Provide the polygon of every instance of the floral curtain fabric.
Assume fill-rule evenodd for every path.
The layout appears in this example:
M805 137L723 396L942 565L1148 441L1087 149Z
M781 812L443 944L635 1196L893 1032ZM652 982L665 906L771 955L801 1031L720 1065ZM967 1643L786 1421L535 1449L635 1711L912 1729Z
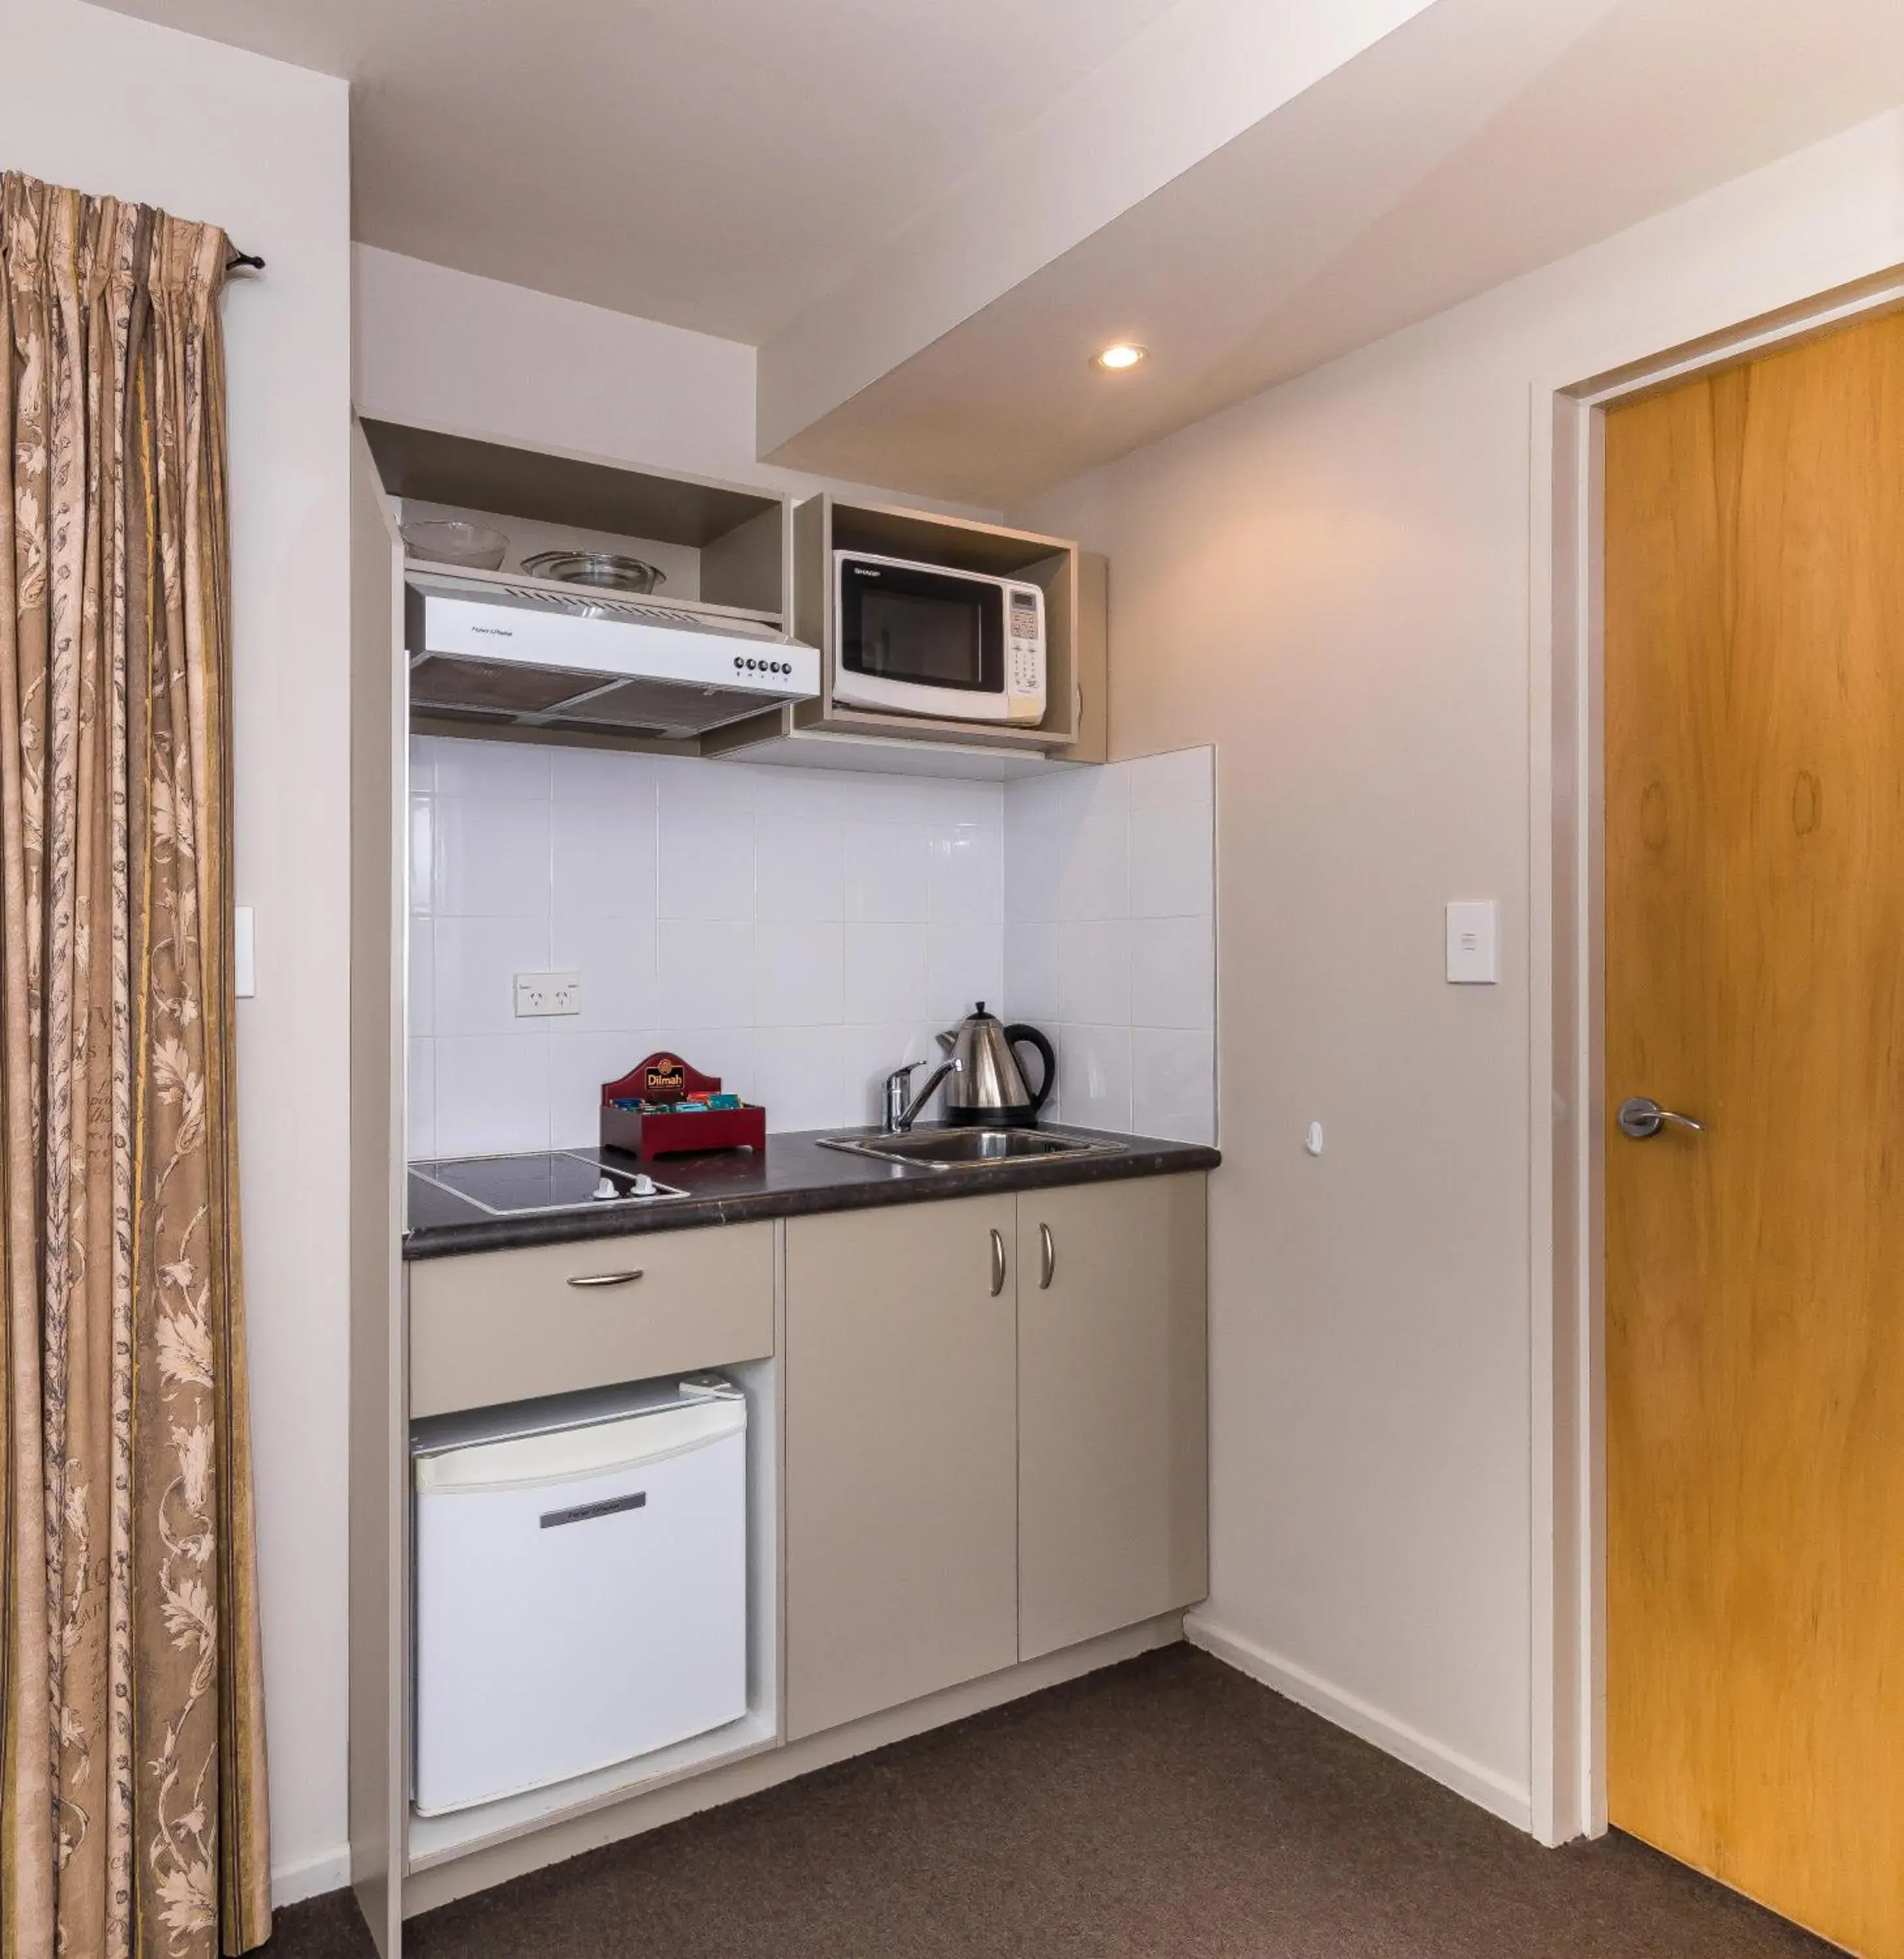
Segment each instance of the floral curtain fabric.
M9 1959L205 1959L260 1944L270 1930L263 1732L239 1243L232 1056L229 584L220 295L227 246L221 231L10 175L0 179L0 1948Z

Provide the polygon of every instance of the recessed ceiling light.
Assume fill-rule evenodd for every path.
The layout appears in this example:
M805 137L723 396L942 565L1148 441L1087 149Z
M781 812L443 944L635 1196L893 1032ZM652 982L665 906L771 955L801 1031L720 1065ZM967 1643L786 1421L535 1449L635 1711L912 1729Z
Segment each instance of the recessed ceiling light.
M1106 348L1095 357L1095 364L1103 369L1113 371L1128 370L1136 366L1146 357L1147 350L1141 346L1129 343L1117 343Z

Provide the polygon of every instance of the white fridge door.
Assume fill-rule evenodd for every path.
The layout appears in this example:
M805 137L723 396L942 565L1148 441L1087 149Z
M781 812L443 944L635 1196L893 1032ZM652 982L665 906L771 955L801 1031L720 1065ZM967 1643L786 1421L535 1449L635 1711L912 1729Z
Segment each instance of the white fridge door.
M415 1807L422 1815L437 1815L544 1785L635 1757L741 1718L747 1713L745 1404L735 1401L449 1452L417 1462Z

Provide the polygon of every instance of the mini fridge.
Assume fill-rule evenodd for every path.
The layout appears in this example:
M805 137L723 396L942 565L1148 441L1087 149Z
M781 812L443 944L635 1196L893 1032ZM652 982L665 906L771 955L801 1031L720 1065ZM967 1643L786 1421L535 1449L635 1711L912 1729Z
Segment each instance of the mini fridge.
M747 1713L747 1406L741 1389L717 1377L606 1389L414 1424L414 1808L433 1816L544 1786L633 1758L742 1718Z

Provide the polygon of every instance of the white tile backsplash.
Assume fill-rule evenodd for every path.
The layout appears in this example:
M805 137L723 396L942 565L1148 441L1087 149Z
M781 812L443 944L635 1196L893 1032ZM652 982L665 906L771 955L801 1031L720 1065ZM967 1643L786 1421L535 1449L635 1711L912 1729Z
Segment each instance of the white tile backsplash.
M1128 1026L1131 1021L1131 926L1128 919L1066 920L1058 926L1060 1021Z
M838 1026L843 1018L843 925L839 922L763 922L755 926L755 990L753 1017L757 1028Z
M1061 1019L1061 992L1060 980L1060 926L1049 922L1008 923L1005 928L1004 996L1014 1018L1050 1025Z
M755 1034L755 1095L772 1113L772 1121L780 1129L810 1129L843 1124L843 1027L837 1025L758 1029Z
M872 1120L878 1081L902 1061L932 1053L934 985L962 1014L980 995L998 1005L1003 980L1003 789L998 783L929 781L431 738L412 744L411 1148L417 1154L577 1145L594 1139L599 1088L656 1048L675 1048L735 1091L766 1102L776 1129ZM581 973L582 1012L542 1024L513 1018L514 973L559 969Z
M994 1013L1004 1007L1003 923L933 925L928 928L928 1015L942 1026L963 1018L981 1001Z
M1193 1142L1213 1142L1216 1140L1214 1033L1209 1030L1185 1031L1138 1027L1131 1029L1131 1126L1137 1132Z
M845 917L850 921L925 923L928 916L934 833L924 824L899 819L887 824L856 820L845 825Z
M851 923L845 926L844 1020L849 1024L885 1025L922 1021L928 1016L929 928L922 923ZM898 1065L896 1057L888 1066Z
M1060 1050L1059 1088L1047 1109L1070 1122L1185 1137L1214 1135L1214 754L1208 748L1001 784L862 774L436 738L413 743L410 1136L417 1155L583 1145L595 1139L598 1088L656 1048L675 1048L735 1092L766 1103L776 1129L876 1121L881 1081L901 1062L938 1059L934 1034L984 1000L994 1011L1041 1026ZM542 1024L513 1018L514 973L573 969L582 974L582 1013Z
M433 921L434 1030L438 1036L507 1034L525 1030L514 1017L513 976L551 970L549 922L546 914L538 917L440 917Z
M1058 916L1061 919L1096 920L1129 916L1130 817L1127 783L1122 768L1113 766L1085 771L1065 779L1058 810Z
M754 927L751 922L674 919L661 922L658 950L660 1017L664 1023L678 1027L711 1028L754 1024Z
M436 1154L435 1043L429 1039L413 1039L408 1043L407 1057L407 1148L411 1159L428 1159Z
M665 920L751 920L755 916L754 821L750 812L708 807L672 776L662 783L659 816L659 916Z
M1061 1057L1056 1110L1064 1122L1192 1140L1214 1140L1217 1126L1215 1084L1214 751L1204 747L1010 784L1005 793L1006 998L1012 1018L1036 1021L1058 1042Z
M551 1147L561 1148L591 1147L599 1141L598 1110L602 1084L615 1081L662 1043L640 1031L593 1032L574 1030L575 1023L564 1021L549 1033L549 1094L551 1118Z
M1192 805L1214 804L1214 749L1204 745L1136 759L1117 765L1127 776L1130 806L1134 811L1177 809Z
M963 823L950 831L931 839L928 915L933 923L997 923L1004 918L1002 829Z
M557 912L551 922L548 970L581 973L581 1012L551 1026L551 1033L625 1033L652 1026L659 1017L657 922L651 910L643 915Z
M544 1032L436 1038L433 1040L436 1082L436 1151L441 1156L451 1157L547 1148L550 1146L550 1038Z
M658 837L653 783L649 779L641 785L643 793L592 801L557 801L551 811L551 903L558 913L653 919L658 911Z
M836 818L805 819L776 815L755 817L756 916L762 920L836 922L844 919L844 825Z
M1132 1025L1164 1029L1201 1028L1213 1023L1214 989L1214 941L1207 916L1141 919L1130 922L1130 973L1129 1019Z
M1061 1120L1076 1126L1115 1131L1131 1130L1131 1068L1132 1030L1128 1025L1103 1026L1067 1024L1062 1027L1058 1046Z
M1130 913L1135 919L1208 916L1212 909L1214 832L1211 807L1206 803L1173 808L1132 808L1131 820Z
M443 916L546 916L551 901L551 803L511 796L459 795L432 798L436 914Z

